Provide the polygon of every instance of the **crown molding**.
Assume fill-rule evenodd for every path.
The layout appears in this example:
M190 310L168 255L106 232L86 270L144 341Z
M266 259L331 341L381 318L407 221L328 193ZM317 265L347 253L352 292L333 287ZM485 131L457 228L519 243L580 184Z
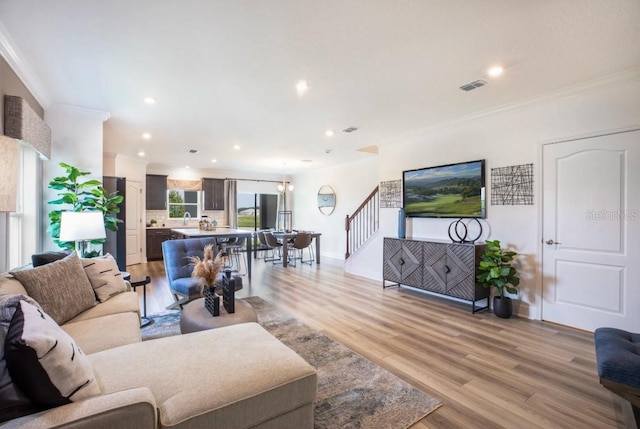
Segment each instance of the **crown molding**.
M23 58L3 23L0 21L0 54L7 62L12 69L42 107L45 109L50 105L51 99L47 91L29 64Z
M625 85L632 82L640 81L640 67L636 67L631 69L605 76L545 93L541 95L532 97L477 112L457 118L451 121L439 123L421 129L408 132L379 144L382 146L429 132L432 132L460 125L467 122L491 116L501 113L548 104L560 100L576 97L596 91L618 86Z
M78 115L100 120L104 122L110 118L110 112L107 112L88 108L77 106L62 104L56 104L51 106L49 110L52 111L56 111Z

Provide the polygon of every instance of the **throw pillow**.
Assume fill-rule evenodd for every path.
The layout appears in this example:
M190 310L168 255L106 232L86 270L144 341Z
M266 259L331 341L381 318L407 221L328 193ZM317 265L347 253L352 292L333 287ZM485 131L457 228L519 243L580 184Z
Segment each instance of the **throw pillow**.
M97 297L100 302L104 302L113 296L122 292L126 291L126 286L121 273L114 258L108 252L106 255L98 257L85 259L81 259L85 272Z
M0 383L0 423L3 422L40 411L40 407L36 406L20 389L13 381L9 373L6 362L4 348L5 338L15 311L21 300L25 300L35 306L39 305L29 297L22 295L5 295L0 297L0 346Z
M10 273L22 283L28 294L39 303L43 310L48 314L60 325L84 311L96 305L95 295L77 253L73 253L61 260L32 269L13 272Z
M17 307L9 328L5 342L5 351L7 364L11 377L25 394L37 404L53 407L99 395L101 392L89 359L76 344L73 339L56 324L54 320L40 309L22 300Z
M39 254L33 254L31 258L33 267L41 266L64 258L72 252L66 251L55 252L51 251L52 252L47 252Z

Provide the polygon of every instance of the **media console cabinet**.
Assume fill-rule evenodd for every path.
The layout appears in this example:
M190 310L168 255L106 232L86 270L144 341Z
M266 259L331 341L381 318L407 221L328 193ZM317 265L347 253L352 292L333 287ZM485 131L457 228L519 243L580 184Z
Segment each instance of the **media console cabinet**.
M471 302L473 313L489 308L489 302L490 290L475 283L476 268L486 245L482 243L456 243L445 241L414 239L402 239L385 237L383 249L383 288L404 285L443 295L457 298ZM478 301L486 300L486 305L481 307L477 306ZM393 281L392 285L386 284Z

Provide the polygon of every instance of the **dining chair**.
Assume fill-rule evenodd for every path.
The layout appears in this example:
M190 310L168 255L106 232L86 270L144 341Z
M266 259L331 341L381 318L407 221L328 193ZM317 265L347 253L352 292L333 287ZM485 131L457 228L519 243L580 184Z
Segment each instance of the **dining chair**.
M229 269L233 272L243 275L241 263L241 254L245 255L244 265L247 266L246 257L246 252L243 252L246 238L234 237L219 243L220 248L222 251L222 255L225 261L224 269Z
M282 260L281 248L283 246L270 231L265 231L264 234L266 246L267 245L271 251L271 256L269 259L267 254L264 260L266 262L271 261L273 265ZM276 257L276 252L278 253L278 257Z
M256 232L256 234L258 241L256 249L256 253L258 254L258 259L264 259L266 256L267 251L271 248L267 245L266 240L264 235L265 231L264 230L260 230Z
M311 245L313 238L311 234L304 232L300 232L295 235L293 242L288 244L289 248L290 256L292 253L293 258L289 257L289 264L291 261L293 266L296 266L296 260L299 259L301 263L306 263L311 264L314 260L313 249L312 251ZM304 249L309 249L309 260L304 260ZM299 257L297 256L299 253Z

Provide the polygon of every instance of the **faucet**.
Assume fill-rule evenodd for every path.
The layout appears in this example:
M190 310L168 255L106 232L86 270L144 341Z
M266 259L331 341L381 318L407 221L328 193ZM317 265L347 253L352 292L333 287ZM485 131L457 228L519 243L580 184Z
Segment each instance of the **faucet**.
M186 211L185 212L183 218L183 224L186 226L188 222L187 223L187 219L188 217L190 221L191 220L191 216L190 212Z

